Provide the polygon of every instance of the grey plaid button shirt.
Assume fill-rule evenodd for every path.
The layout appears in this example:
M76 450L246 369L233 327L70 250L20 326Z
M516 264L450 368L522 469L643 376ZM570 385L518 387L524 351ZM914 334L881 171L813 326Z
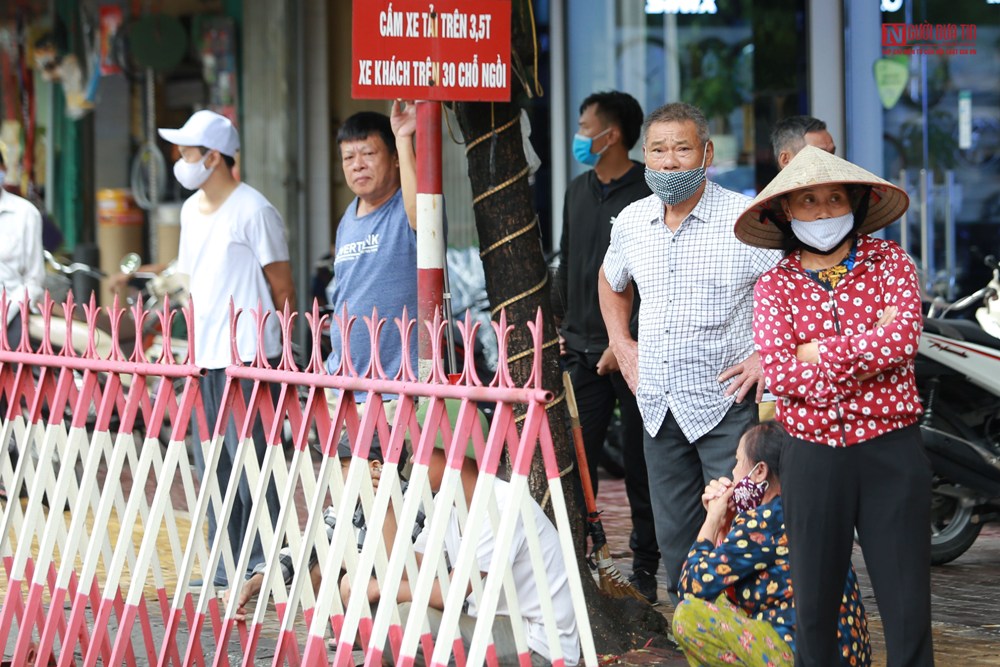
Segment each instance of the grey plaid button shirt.
M752 200L709 181L698 204L674 233L664 224L664 206L655 194L627 206L616 219L602 268L612 289L620 293L634 279L641 297L638 345L639 379L637 399L647 432L655 437L669 409L688 440L693 442L718 425L735 399L724 394L727 384L716 379L727 368L744 360L754 351L752 331L753 291L757 278L775 265L781 256L779 251L758 249L741 243L733 232L735 221Z

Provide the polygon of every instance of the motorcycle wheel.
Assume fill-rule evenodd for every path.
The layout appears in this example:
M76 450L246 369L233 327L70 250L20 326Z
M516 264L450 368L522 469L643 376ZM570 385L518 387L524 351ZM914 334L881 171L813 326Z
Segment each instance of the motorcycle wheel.
M931 565L940 565L953 561L966 552L976 540L981 530L982 524L973 522L974 509L961 503L954 495L942 493L938 489L955 486L946 480L939 478L935 478L932 489L931 510Z
M982 528L982 523L973 523L974 508L961 502L960 497L954 490L958 485L945 477L935 474L932 481L931 510L931 565L943 565L956 559L966 552L976 540ZM939 404L932 417L932 427L948 434L965 437L956 417Z

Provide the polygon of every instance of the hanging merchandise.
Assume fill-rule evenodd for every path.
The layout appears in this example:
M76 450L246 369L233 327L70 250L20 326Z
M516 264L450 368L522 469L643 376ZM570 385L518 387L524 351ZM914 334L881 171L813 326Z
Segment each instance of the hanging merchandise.
M230 17L210 17L204 19L200 19L196 30L199 37L198 48L202 63L204 80L208 85L208 108L230 119L234 124L238 124L239 95L238 83L236 25Z
M130 24L127 35L130 53L136 64L143 68L149 68L157 72L166 72L172 70L183 60L187 47L187 33L178 18L162 14L150 14L139 18Z
M35 144L36 129L34 77L28 63L27 33L28 29L28 17L24 11L18 10L15 21L0 26L0 90L3 96L0 105L4 112L0 128L0 140L5 141L9 147L10 154L6 170L6 182L16 187L19 194L29 197L34 196Z
M100 10L100 71L103 76L121 74L122 70L114 58L114 46L118 32L121 28L123 21L122 7L116 5L101 5Z
M35 63L45 81L61 83L65 97L67 117L77 120L94 109L101 72L101 50L96 23L86 7L80 6L78 15L84 53L82 58L68 50L65 27L58 18L53 33L43 34L34 45Z
M5 143L5 156L6 172L4 182L18 185L21 180L22 127L21 105L19 97L19 63L16 33L12 25L0 25L0 96L0 106L3 110L3 116L0 120L0 141Z
M165 160L156 143L155 94L156 74L170 71L182 61L186 52L188 40L184 26L175 17L157 13L144 15L130 24L128 31L128 49L135 64L146 69L143 81L144 91L144 113L146 140L133 159L130 180L136 203L145 210L154 211L162 199L166 189L167 168ZM150 221L153 226L150 236L151 251L156 255L158 237L156 229L156 217L151 217Z
M16 31L17 41L17 58L18 64L17 71L20 94L20 112L24 128L24 150L22 162L23 172L21 183L22 194L31 197L34 193L34 174L36 126L34 76L28 65L27 30L27 21L25 13L19 12Z
M146 140L131 161L130 183L135 201L143 210L154 210L163 198L167 185L167 166L163 155L156 143L155 96L155 77L151 70L147 70L147 75L144 82L145 98L145 126Z

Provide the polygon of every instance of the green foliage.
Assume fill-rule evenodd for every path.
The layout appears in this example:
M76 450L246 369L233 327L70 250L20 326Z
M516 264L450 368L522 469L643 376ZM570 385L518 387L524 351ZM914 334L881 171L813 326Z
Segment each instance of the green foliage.
M732 49L718 38L709 38L696 43L691 47L691 78L685 87L683 94L684 100L700 108L708 118L725 117L739 105L741 101L736 83L734 79L735 59Z

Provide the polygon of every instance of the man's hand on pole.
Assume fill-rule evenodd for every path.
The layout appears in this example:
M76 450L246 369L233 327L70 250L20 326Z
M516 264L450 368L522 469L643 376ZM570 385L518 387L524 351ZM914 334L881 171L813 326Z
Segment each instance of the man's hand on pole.
M390 122L396 141L396 151L399 162L401 188L403 193L403 202L410 228L416 230L417 220L416 192L417 188L416 162L414 140L417 124L417 108L415 102L409 101L394 100L390 115Z

